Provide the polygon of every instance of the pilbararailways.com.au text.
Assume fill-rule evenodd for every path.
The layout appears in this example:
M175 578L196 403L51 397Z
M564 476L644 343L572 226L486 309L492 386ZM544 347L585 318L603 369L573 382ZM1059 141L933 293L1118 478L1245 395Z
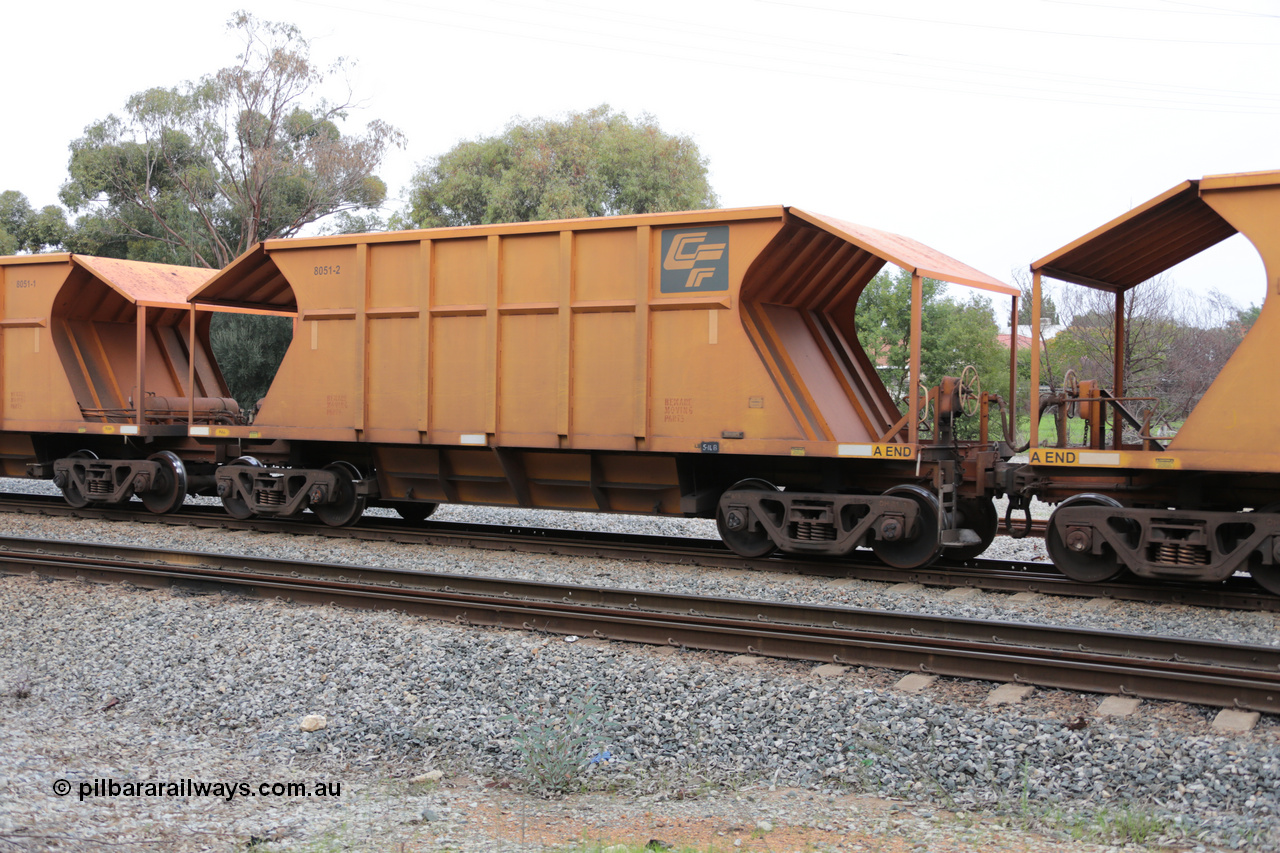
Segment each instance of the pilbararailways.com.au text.
M247 782L207 782L189 779L173 781L133 781L119 782L113 779L95 779L73 783L65 779L57 779L53 784L54 793L59 796L66 796L75 790L80 801L98 797L156 797L167 798L190 797L219 797L229 802L238 797L341 797L341 783L325 781L313 782L265 782L257 785Z

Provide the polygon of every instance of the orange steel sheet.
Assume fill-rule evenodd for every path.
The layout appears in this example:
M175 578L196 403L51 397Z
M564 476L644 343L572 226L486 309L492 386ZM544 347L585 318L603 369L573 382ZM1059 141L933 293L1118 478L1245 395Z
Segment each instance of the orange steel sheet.
M855 244L863 247L889 262L909 272L925 277L978 288L1009 296L1019 296L1019 290L947 255L908 237L793 208L791 212L801 218L819 225Z
M858 448L903 439L883 434L900 416L856 339L852 308L864 286L887 261L921 273L1008 293L1015 290L913 240L788 208L770 207L267 241L240 258L191 297L197 307L297 309L298 331L253 426L266 436L485 447L697 452L710 441L723 453L859 455Z
M136 304L160 306L185 306L189 296L208 281L215 271L210 269L186 267L118 259L72 255L73 261L89 270L99 279Z

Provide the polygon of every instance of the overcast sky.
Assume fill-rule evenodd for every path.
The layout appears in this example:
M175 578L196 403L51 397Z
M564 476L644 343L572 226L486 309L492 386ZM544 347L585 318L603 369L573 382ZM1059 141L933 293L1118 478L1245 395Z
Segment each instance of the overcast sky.
M273 0L134 3L7 3L4 15L9 110L0 130L0 190L19 189L38 207L54 202L66 175L67 145L91 123L122 108L129 95L152 86L172 86L230 64L241 44L225 23L243 5L263 19L296 22L313 41L314 59L356 59L349 77L362 108L352 113L347 130L380 118L404 130L409 145L389 158L381 173L392 193L385 214L398 207L413 168L462 139L497 133L514 117L551 116L607 103L632 115L650 112L668 132L692 135L710 164L712 183L725 207L784 203L914 237L1000 279L1185 179L1216 173L1280 168L1280 3L1275 0L978 0L735 0L468 0ZM1262 300L1265 278L1255 252L1239 236L1175 271L1178 285L1202 291L1219 288L1242 305Z

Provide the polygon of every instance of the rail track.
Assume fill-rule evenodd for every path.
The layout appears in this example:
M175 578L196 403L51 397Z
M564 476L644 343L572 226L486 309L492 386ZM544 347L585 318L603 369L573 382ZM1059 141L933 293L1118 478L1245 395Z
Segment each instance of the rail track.
M793 659L890 668L989 681L1015 682L1094 693L1111 693L1280 713L1280 649L1011 623L994 626L986 621L817 606L349 566L82 543L0 538L0 572L96 582L128 582L138 586L282 598L295 602L402 611L471 626L515 629Z
M368 540L647 561L715 568L742 568L895 583L910 583L951 588L966 587L997 592L1029 592L1081 597L1182 604L1235 610L1280 611L1280 598L1268 593L1243 576L1215 586L1169 583L1157 585L1138 582L1089 585L1070 580L1045 563L982 559L960 564L941 561L923 569L903 570L886 567L871 556L844 560L805 559L782 555L749 561L732 553L719 540L431 521L411 523L395 518L366 515L355 527L331 528L307 516L291 519L233 519L218 507L190 505L173 514L159 515L126 507L73 509L57 496L0 493L0 512L5 512L310 535Z

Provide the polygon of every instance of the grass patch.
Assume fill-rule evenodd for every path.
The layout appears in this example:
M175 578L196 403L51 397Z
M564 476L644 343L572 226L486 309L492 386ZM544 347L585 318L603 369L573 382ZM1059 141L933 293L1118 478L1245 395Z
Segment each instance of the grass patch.
M1040 805L1021 798L1008 815L1014 827L1026 831L1046 832L1071 838L1076 841L1116 845L1132 844L1147 845L1168 834L1173 826L1172 820L1136 805L1101 807L1087 811L1065 811L1059 806Z
M1079 840L1094 841L1109 843L1131 843L1144 844L1155 840L1167 832L1170 826L1169 821L1157 815L1129 806L1116 809L1100 809L1069 828L1072 837Z

